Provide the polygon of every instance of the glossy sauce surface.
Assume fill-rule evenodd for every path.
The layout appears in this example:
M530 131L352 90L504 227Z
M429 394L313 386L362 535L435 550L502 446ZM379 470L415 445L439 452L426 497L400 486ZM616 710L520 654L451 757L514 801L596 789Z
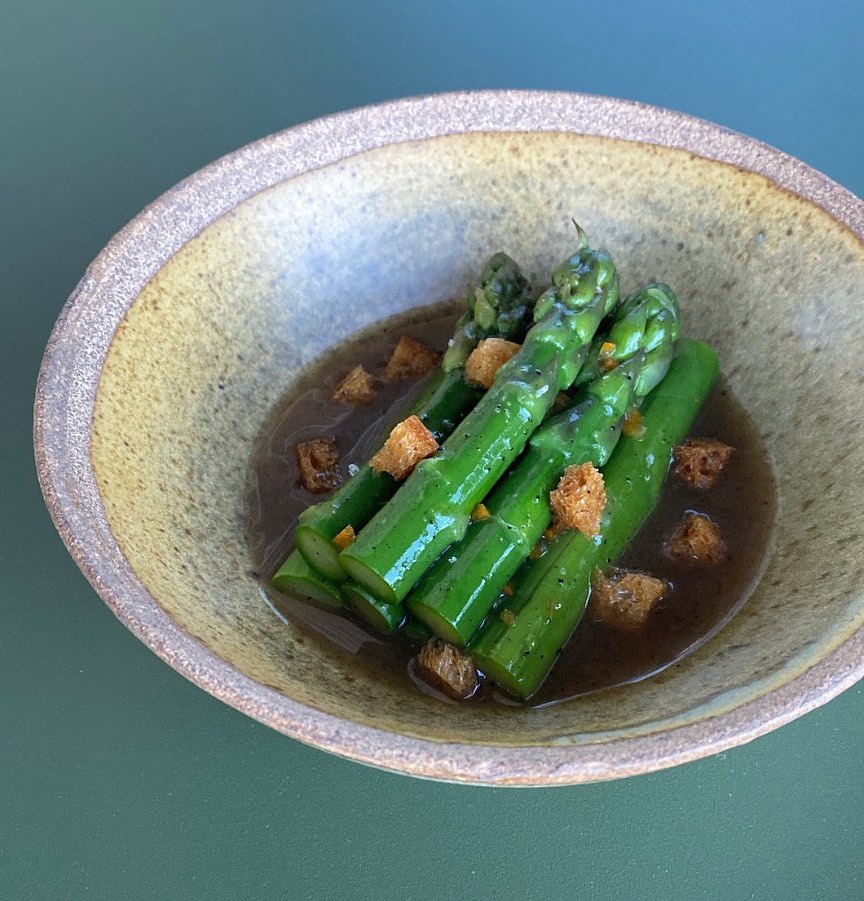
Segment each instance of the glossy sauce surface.
M674 663L715 633L752 593L766 561L775 511L775 490L770 464L756 428L720 378L690 434L720 439L736 449L716 488L706 492L689 488L670 475L658 504L619 564L663 577L674 587L639 632L621 632L584 617L546 681L530 703L539 706L644 678ZM336 436L340 454L340 471L347 476L351 466L364 464L381 445L390 425L402 418L422 383L383 384L372 405L359 407L341 406L330 401L331 388L359 361L369 372L381 373L399 336L405 333L443 350L456 317L436 315L424 321L383 323L376 334L367 333L321 356L299 379L262 428L250 466L247 491L247 535L253 566L269 603L279 616L307 630L311 639L325 643L335 652L354 655L357 666L370 667L384 680L414 679L410 660L418 648L403 635L384 638L351 617L320 610L278 593L268 581L293 547L293 529L300 511L322 498L299 487L294 445L319 436ZM728 549L728 562L716 567L692 567L670 561L663 553L663 542L689 509L707 514L718 524ZM486 683L469 703L514 702ZM415 678L421 689L437 694Z

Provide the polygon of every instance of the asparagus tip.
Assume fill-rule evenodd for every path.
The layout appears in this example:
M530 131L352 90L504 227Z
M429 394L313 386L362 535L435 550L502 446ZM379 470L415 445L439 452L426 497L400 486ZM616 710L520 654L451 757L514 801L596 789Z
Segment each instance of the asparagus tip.
M578 248L580 252L584 250L588 247L588 239L585 232L572 216L571 221L577 232Z

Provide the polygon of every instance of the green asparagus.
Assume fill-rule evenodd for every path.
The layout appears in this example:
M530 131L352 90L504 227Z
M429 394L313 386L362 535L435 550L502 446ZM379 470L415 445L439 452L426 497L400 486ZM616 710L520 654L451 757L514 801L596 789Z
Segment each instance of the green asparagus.
M593 364L599 373L604 356L619 364L584 387L579 404L548 421L532 435L527 453L484 501L489 516L470 524L463 539L447 549L426 572L407 599L407 608L441 637L462 647L468 642L507 583L535 545L551 520L549 493L566 467L588 462L602 468L617 443L623 418L634 399L641 399L667 372L678 333L678 305L674 293L666 285L650 285L632 295L619 308L610 332L595 349Z
M344 607L344 600L339 588L321 577L310 568L300 553L296 549L288 557L272 578L271 583L276 589L288 595L320 607L338 609Z
M414 644L423 644L433 637L433 633L426 625L409 614L406 619L402 627L403 634Z
M451 343L442 361L442 365L411 410L440 441L449 434L481 395L481 390L466 383L463 378L464 364L472 349L485 337L495 336L520 341L528 325L532 308L530 287L516 263L505 254L497 253L487 262L476 286L467 299L468 309L458 322ZM299 518L295 539L298 548L310 566L332 583L340 583L347 577L331 539L350 524L357 533L396 491L398 484L389 474L377 472L367 464L330 497L304 511Z
M341 589L351 609L378 631L384 634L391 634L399 628L405 618L406 612L404 604L390 604L383 602L376 598L363 587L349 580L342 584Z
M570 386L578 374L599 323L616 305L618 298L618 274L608 252L590 249L583 231L579 230L579 250L553 272L553 286L539 298L534 313L535 324L526 335L521 350L500 368L491 387L445 443L438 454L421 462L391 501L372 518L353 543L342 552L339 558L351 578L380 600L394 604L403 600L415 583L444 548L464 535L471 511L523 449L529 437L545 418L559 391Z
M618 558L656 504L669 467L672 448L684 438L717 377L718 363L715 352L706 344L693 340L684 340L664 379L648 398L643 409L644 436L640 439L623 436L603 471L607 498L599 537L592 540L574 531L563 532L552 542L547 553L522 567L514 584L514 594L507 605L511 615L489 622L470 643L471 652L479 668L491 679L517 698L526 699L536 692L584 612L590 592L591 575L595 569L607 567Z

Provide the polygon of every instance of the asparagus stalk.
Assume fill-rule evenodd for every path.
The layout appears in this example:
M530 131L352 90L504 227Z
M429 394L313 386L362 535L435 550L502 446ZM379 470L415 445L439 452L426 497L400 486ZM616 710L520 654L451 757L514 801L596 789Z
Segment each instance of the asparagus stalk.
M497 252L487 262L475 287L467 297L467 310L459 320L441 366L410 411L419 417L439 441L446 437L481 396L479 389L466 383L463 378L464 364L472 349L485 337L497 336L520 341L527 327L532 306L530 287L516 263L505 254ZM307 509L300 515L295 537L297 547L311 567L330 582L340 583L347 577L331 540L350 523L357 533L396 491L398 484L388 473L378 473L367 464L327 499Z
M507 583L531 551L550 522L549 493L567 466L590 462L602 468L617 443L623 417L633 401L640 399L667 373L679 324L677 298L666 285L650 285L632 295L621 305L608 336L596 347L593 364L599 374L603 356L619 361L618 367L600 375L583 389L580 403L542 425L532 436L527 452L484 502L490 516L470 524L463 539L446 550L425 573L406 601L408 609L441 637L460 646L467 644Z
M278 590L290 596L323 608L340 609L344 607L344 600L339 588L321 577L309 567L299 551L294 550L271 579L271 584Z
M513 595L507 605L513 616L490 621L471 642L471 653L483 673L517 698L526 699L536 692L581 617L589 598L592 571L612 564L634 536L656 504L669 467L672 448L684 438L717 377L718 363L715 352L706 344L693 340L684 340L664 379L646 400L643 412L644 437L638 438L622 437L603 472L608 501L598 537L592 540L573 530L561 533L542 557L526 563L516 578Z
M349 581L341 585L341 590L350 608L358 615L382 634L392 634L401 628L406 637L413 642L423 644L432 637L432 633L426 625L408 613L403 604L387 604L377 599L362 587Z
M388 604L377 599L362 586L347 580L342 586L342 591L351 609L378 631L384 634L391 634L399 629L406 615L406 610L403 604Z
M403 600L418 579L445 547L464 536L471 511L519 454L552 405L558 392L570 386L578 373L600 321L613 309L618 299L618 275L608 252L589 249L584 232L579 228L579 250L553 272L553 286L539 298L534 313L535 324L526 335L521 350L500 368L494 383L435 456L421 462L392 500L378 512L339 558L351 577L382 601L395 604Z
M409 614L404 623L403 627L403 632L410 641L416 644L423 644L433 637L433 634L426 625Z

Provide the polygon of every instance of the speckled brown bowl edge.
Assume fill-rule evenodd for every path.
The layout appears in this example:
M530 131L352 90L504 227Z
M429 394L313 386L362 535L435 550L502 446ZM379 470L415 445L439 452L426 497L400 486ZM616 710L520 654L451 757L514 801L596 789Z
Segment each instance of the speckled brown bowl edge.
M555 92L505 91L444 94L399 100L318 119L259 140L200 170L157 199L113 238L88 269L61 312L47 346L38 381L34 415L36 467L49 511L72 556L114 614L163 660L206 691L252 717L296 739L338 755L395 772L450 781L498 785L557 785L613 779L669 767L743 744L823 704L864 676L864 630L860 630L806 671L780 687L689 726L658 723L656 732L634 738L606 736L591 744L517 748L436 743L361 726L295 702L237 671L173 622L137 578L110 533L90 463L90 429L99 376L115 329L144 285L188 240L244 199L276 183L350 155L386 144L466 131L562 131L664 145L764 175L779 186L818 205L864 241L864 202L804 163L746 136L677 112L612 98Z

